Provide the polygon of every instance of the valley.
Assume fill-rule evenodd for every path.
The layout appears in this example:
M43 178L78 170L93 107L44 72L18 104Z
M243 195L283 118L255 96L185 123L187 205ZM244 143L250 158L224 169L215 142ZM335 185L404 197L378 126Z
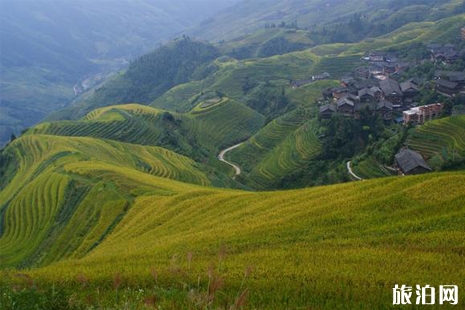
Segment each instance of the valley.
M30 111L37 119L26 128L16 120L20 114L11 100L6 114L0 105L0 115L22 130L0 149L0 309L386 309L392 307L394 285L458 285L460 293L465 284L465 206L465 7L461 1L309 1L293 0L227 1L196 27L184 20L194 12L194 4L177 7L178 19L170 19L171 3L159 0L163 13L141 0L148 20L153 12L175 23L168 33L179 33L178 37L143 55L135 53L138 37L128 41L129 52L111 53L105 43L97 45L114 59L134 55L128 66L114 71L84 70L61 86L65 98L76 96L71 104L50 104L46 114ZM39 93L57 87L58 83L36 88ZM205 10L208 1L198 1L196 10ZM137 21L134 28L148 30L144 23ZM465 294L458 294L457 304L465 303ZM2 56L2 64L14 58Z

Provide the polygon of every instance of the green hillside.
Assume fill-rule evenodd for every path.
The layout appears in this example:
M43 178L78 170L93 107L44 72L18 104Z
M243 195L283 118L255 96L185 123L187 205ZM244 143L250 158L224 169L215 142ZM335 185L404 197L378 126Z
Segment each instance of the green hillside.
M367 2L359 0L349 2L343 1L334 1L330 2L318 0L314 1L294 0L289 1L269 0L259 0L257 1L242 1L208 19L188 32L193 35L202 38L215 41L230 40L252 33L267 26L271 26L295 29L293 28L307 29L310 33L310 39L318 44L337 42L357 42L363 38L383 35L411 22L434 21L457 14L465 12L465 8L461 0L438 1L430 0L409 1L385 0Z
M194 161L162 148L141 146L91 138L63 137L43 135L27 135L13 142L2 154L2 158L8 158L10 163L16 166L15 171L7 171L4 176L9 182L2 185L0 196L1 224L0 261L3 266L28 266L49 263L71 255L76 257L82 256L99 244L123 217L133 203L135 197L158 191L165 194L170 193L162 186L158 189L145 186L148 180L159 177L204 185L212 184ZM139 179L137 175L145 176Z
M453 117L436 120L429 122L410 131L407 141L408 146L412 149L421 153L434 168L438 169L449 166L463 164L465 160L465 116L461 116Z
M0 242L3 265L20 265L39 248L46 232L38 231L38 226L62 230L41 262L47 263L64 256L66 260L41 268L24 271L4 271L2 278L2 302L12 306L10 297L19 302L25 302L24 298L7 287L14 284L24 288L30 299L37 295L47 298L47 288L58 287L51 302L63 301L66 305L104 308L126 306L138 308L153 304L166 309L240 308L244 303L246 309L316 308L321 309L383 309L392 303L392 288L399 283L437 286L447 283L464 286L464 207L463 173L432 174L416 177L392 178L294 191L255 193L199 187L158 178L125 165L74 160L63 166L44 170L17 195L2 212L5 224ZM82 190L78 209L73 209L66 197L68 180L73 178L83 186L91 179L98 183ZM1 194L3 199L22 178L20 173ZM98 226L91 226L92 213L101 210ZM28 224L10 225L20 218L28 219ZM125 201L125 193L132 193L130 208ZM58 213L61 220L58 226L51 221ZM31 280L41 292L27 287ZM32 200L40 202L33 208L26 202ZM24 138L15 144L30 142L31 138ZM465 300L460 294L461 305Z
M283 54L308 48L315 45L311 38L309 31L298 29L274 28L264 28L256 31L250 34L241 36L227 42L221 42L218 46L221 52L235 58L240 59L260 57L260 58Z
M79 121L68 121L44 122L30 130L25 134L43 134L65 136L83 136L108 139L124 142L146 145L162 146L186 155L199 161L209 157L215 157L219 150L249 137L263 126L263 116L251 109L233 100L224 97L221 102L213 106L203 108L199 108L188 114L179 114L156 109L147 106L135 104L112 106L99 109L93 111Z

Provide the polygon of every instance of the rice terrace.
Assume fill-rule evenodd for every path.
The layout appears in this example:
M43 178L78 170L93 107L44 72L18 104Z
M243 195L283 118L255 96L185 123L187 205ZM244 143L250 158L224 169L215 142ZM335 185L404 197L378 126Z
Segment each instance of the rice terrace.
M2 1L0 12L0 261L0 310L97 309L200 309L204 310L263 309L463 309L465 301L465 2L460 0L381 0L377 1L229 0L119 0L90 2Z

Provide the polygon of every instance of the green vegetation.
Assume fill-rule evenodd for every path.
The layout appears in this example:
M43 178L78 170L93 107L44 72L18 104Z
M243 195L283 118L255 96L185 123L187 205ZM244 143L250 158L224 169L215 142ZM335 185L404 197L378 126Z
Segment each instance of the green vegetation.
M107 107L95 110L79 121L69 121L47 122L40 124L27 132L27 134L41 134L65 136L75 136L99 138L144 145L161 146L194 159L199 162L210 164L214 167L218 166L216 156L220 149L241 141L245 140L262 127L264 120L263 116L251 109L233 100L224 97L223 100L217 104L203 109L199 107L188 114L179 114L156 109L138 104L132 104Z
M432 167L438 170L445 169L450 169L463 165L465 160L465 116L456 116L427 122L425 125L416 127L409 132L407 143L410 148L419 152L424 156Z
M217 50L209 44L195 41L185 37L175 41L139 58L132 62L127 71L118 75L104 85L96 89L91 96L85 98L76 104L51 116L50 119L74 119L81 117L97 108L118 104L137 102L148 104L155 99L176 85L197 79L202 79L208 75L213 67L209 66L210 62L218 56Z
M48 263L70 255L83 256L105 238L119 221L132 203L134 198L158 190L144 186L144 178L133 182L125 181L131 175L145 175L145 179L159 177L204 185L211 185L210 180L194 161L162 148L141 146L85 137L63 137L43 135L27 135L14 141L2 152L2 156L14 157L17 167L16 171L7 170L6 179L10 181L3 185L0 194L1 233L2 237L0 258L3 265L27 266ZM70 241L67 235L75 233L76 238ZM158 191L170 195L162 186ZM28 228L22 229L23 225Z
M306 49L314 45L312 40L308 31L294 29L272 28L268 28L259 30L248 35L244 35L227 42L221 42L218 46L221 52L237 59L242 59L260 57L268 57Z
M267 193L254 193L197 187L152 177L142 173L115 167L86 167L78 162L72 168L83 176L93 175L117 180L117 186L132 186L143 183L146 190L144 196L136 196L134 204L107 237L93 250L46 267L25 272L29 278L15 278L16 272L5 272L1 280L4 287L14 283L27 289L27 279L31 279L42 290L59 285L66 295L73 291L72 305L106 307L119 307L124 304L139 308L150 304L170 309L189 308L227 308L242 305L238 300L242 293L247 309L274 309L308 307L324 309L380 309L392 303L392 286L399 283L418 283L436 286L447 282L463 286L464 272L463 256L464 210L463 173L432 174L405 178L391 178L295 191ZM11 234L3 234L1 245L5 248L5 239ZM94 196L96 203L105 197ZM69 234L68 243L76 239ZM101 195L109 190L103 188Z
M392 302L392 288L397 284L438 286L444 284L465 285L465 208L464 171L428 174L414 177L389 177L394 154L405 143L422 153L436 169L459 170L465 166L465 117L457 116L436 120L407 131L400 125L387 125L367 110L361 110L359 120L335 116L328 120L318 118L321 90L338 85L338 79L361 64L360 57L370 50L406 49L419 41L456 38L465 19L464 14L434 22L463 8L458 0L438 4L428 1L405 7L400 0L380 1L365 8L366 0L318 6L319 2L293 2L269 1L265 14L262 1L239 2L234 13L224 12L203 24L216 23L216 18L247 12L239 22L248 28L247 19L265 23L267 28L216 47L184 37L134 61L126 70L70 108L53 116L65 120L44 122L30 129L0 152L0 301L3 308L69 309L107 308L212 309L386 309ZM374 180L287 191L255 192L227 188L270 190L349 181L346 165L349 159L356 174ZM227 155L227 159L241 166L242 173L234 180L232 168L217 159L219 150L246 141ZM321 26L305 24L293 16L297 6L300 16L323 22ZM332 79L313 82L311 77L328 71ZM351 44L371 34L381 34L396 29L389 34ZM322 33L330 43L301 50L323 40ZM297 87L293 82L306 79L307 84ZM372 27L375 19L382 20L378 28Z

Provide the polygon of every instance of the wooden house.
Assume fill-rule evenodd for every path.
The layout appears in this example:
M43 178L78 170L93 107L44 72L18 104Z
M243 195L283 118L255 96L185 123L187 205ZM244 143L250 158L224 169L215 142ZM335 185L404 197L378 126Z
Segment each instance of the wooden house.
M400 84L401 92L402 90L403 98L404 100L408 99L412 99L419 94L420 90L419 86L415 83L412 82L412 80L407 80L407 81Z
M395 160L397 166L404 175L413 175L431 172L432 170L431 168L420 154L409 149L402 149L399 153L395 155Z
M393 104L390 102L386 100L381 100L377 105L376 109L376 113L385 121L390 121L392 120Z
M348 95L343 97L338 100L337 101L337 112L340 114L345 115L343 116L353 117L355 112L355 107L356 99L353 95L349 94Z
M461 88L458 82L452 82L445 79L434 80L436 90L441 93L447 96L453 96L459 93Z
M320 107L319 112L320 118L325 119L330 119L335 112L336 114L336 108L334 105L330 104L331 105L325 105Z
M388 78L380 82L380 87L383 93L383 98L391 102L395 105L402 104L402 101L403 95L398 82L392 79Z

